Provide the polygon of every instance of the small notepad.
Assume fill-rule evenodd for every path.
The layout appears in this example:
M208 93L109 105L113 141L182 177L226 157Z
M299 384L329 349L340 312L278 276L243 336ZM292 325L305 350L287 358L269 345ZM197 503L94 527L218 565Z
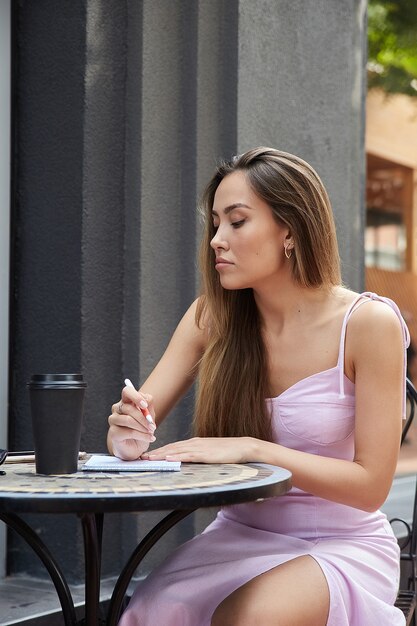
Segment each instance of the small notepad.
M149 460L143 460L125 461L113 456L107 455L94 455L82 466L82 470L87 471L120 472L132 472L155 471L179 471L181 468L181 461Z

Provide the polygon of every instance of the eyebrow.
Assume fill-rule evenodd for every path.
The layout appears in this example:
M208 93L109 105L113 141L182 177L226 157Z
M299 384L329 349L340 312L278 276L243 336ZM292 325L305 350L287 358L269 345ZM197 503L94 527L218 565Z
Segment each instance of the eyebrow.
M225 207L224 211L223 211L225 215L229 214L231 211L237 208L244 208L253 209L250 206L243 203L235 203ZM217 216L217 212L213 210L212 209L212 214Z

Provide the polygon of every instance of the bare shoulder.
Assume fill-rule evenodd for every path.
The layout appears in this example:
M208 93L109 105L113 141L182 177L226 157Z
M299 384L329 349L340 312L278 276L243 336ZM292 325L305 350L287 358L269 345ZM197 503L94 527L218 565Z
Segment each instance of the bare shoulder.
M192 342L197 349L204 350L207 340L208 327L207 314L204 307L204 303L200 296L192 303L183 316L176 329L175 335L179 336Z
M402 335L402 330L401 323L398 316L390 305L382 301L374 300L370 300L359 306L357 310L353 311L349 323L351 334L357 336L363 340L367 337L377 336L395 339L396 338L401 339Z
M382 301L373 300L360 305L352 314L348 322L346 348L347 354L357 366L359 360L372 363L374 367L381 367L383 362L397 363L403 357L404 349L403 331L399 317L393 309L386 303Z

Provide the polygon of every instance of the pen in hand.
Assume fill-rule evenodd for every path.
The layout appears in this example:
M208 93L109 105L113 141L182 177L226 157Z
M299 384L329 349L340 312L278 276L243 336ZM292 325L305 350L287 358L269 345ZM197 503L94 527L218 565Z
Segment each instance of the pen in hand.
M149 411L146 407L138 406L140 407L138 407L148 422L154 426L155 426L154 422L151 415ZM135 388L133 384L130 380L131 379L126 378L124 382L126 386L130 387L135 389Z

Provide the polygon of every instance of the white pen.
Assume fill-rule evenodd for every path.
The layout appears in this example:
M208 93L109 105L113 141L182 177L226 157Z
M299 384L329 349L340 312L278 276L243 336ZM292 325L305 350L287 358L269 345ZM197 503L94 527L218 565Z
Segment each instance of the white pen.
M140 406L138 407L146 419L149 423L155 426L154 422L151 415L149 411L146 407L142 407ZM133 384L130 380L131 379L125 378L124 382L126 386L136 389L135 388Z

